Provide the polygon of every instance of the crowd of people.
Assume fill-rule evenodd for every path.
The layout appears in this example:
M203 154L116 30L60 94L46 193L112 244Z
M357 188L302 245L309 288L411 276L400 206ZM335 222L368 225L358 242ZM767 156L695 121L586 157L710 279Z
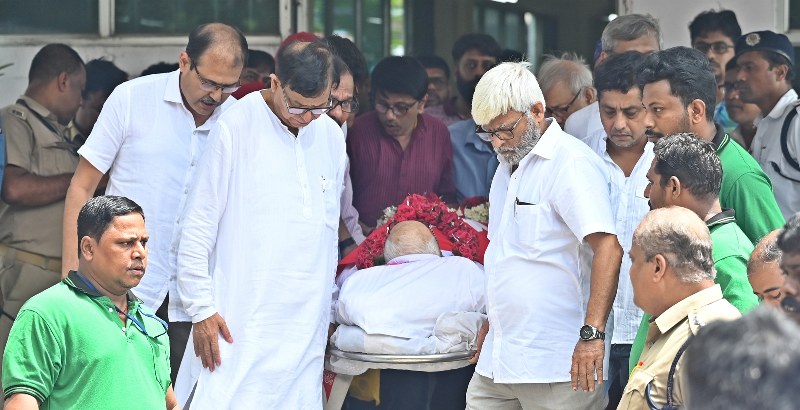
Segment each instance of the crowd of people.
M459 36L452 48L453 67L436 55L385 57L371 70L352 40L301 32L285 38L275 55L249 48L244 33L223 23L202 24L192 31L176 65L158 63L135 78L103 59L86 62L68 44L47 44L32 58L26 92L0 113L0 146L5 152L0 200L0 349L5 408L321 409L326 399L322 384L326 350L332 341L377 340L382 349L416 338L427 344L448 311L464 313L471 340L452 344L474 350L469 366L428 375L418 371L388 370L370 374L372 388L350 391L343 409L659 409L797 408L800 352L792 342L800 333L800 121L795 119L800 101L793 88L795 51L788 37L767 30L743 34L732 10L702 12L689 25L691 45L663 49L659 21L651 15L624 14L606 25L592 67L574 52L547 56L537 70L486 33ZM410 194L433 195L451 206L479 196L489 200L488 244L478 264L439 249L433 227L410 221L382 226L385 209L402 203ZM337 277L337 262L386 229L382 264L348 277ZM400 277L409 297L395 294Z

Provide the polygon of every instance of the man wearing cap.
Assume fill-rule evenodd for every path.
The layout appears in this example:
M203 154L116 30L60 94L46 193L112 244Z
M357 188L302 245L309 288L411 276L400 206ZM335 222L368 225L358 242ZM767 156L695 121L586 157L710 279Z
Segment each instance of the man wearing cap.
M744 35L736 42L736 57L739 68L736 84L742 101L757 104L764 118L757 122L757 130L751 146L751 153L771 180L778 206L786 219L800 210L800 166L797 161L800 156L800 120L795 119L798 105L798 95L792 88L794 56L793 46L786 36L769 31L759 31Z

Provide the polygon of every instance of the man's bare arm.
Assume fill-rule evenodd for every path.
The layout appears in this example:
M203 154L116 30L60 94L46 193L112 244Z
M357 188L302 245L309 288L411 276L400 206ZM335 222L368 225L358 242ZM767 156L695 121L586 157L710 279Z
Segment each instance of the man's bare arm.
M82 207L92 196L103 174L82 157L69 186L66 196L63 225L62 248L62 277L65 277L68 271L77 269L78 261L77 253L78 249L77 226L77 220L79 212Z
M168 388L166 395L166 409L169 410L180 410L176 396L173 389L172 385L171 384Z
M39 410L39 405L38 400L34 397L30 395L23 393L16 393L7 398L4 403L4 410Z
M32 174L20 167L12 165L7 165L4 172L2 187L2 198L7 204L34 207L42 206L57 202L65 198L72 176L72 174L62 174L51 176L40 176Z

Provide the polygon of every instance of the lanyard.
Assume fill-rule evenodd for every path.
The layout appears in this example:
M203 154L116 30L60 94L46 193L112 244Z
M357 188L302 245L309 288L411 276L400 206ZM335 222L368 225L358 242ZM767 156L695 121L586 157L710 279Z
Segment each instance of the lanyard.
M42 124L52 132L63 139L72 147L72 152L77 156L77 148L73 142L69 140L69 138L61 133L49 122L40 114L29 106L26 101L22 99L17 99L16 103L23 106L27 108L29 112L35 116Z

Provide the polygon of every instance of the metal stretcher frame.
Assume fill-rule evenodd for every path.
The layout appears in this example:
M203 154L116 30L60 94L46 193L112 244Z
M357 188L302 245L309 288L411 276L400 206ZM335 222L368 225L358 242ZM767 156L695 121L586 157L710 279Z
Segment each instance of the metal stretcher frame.
M426 355L402 355L372 354L347 352L332 348L328 350L332 356L357 361L371 363L415 364L430 363L437 363L459 361L467 360L475 354L475 351L454 352L450 353Z

